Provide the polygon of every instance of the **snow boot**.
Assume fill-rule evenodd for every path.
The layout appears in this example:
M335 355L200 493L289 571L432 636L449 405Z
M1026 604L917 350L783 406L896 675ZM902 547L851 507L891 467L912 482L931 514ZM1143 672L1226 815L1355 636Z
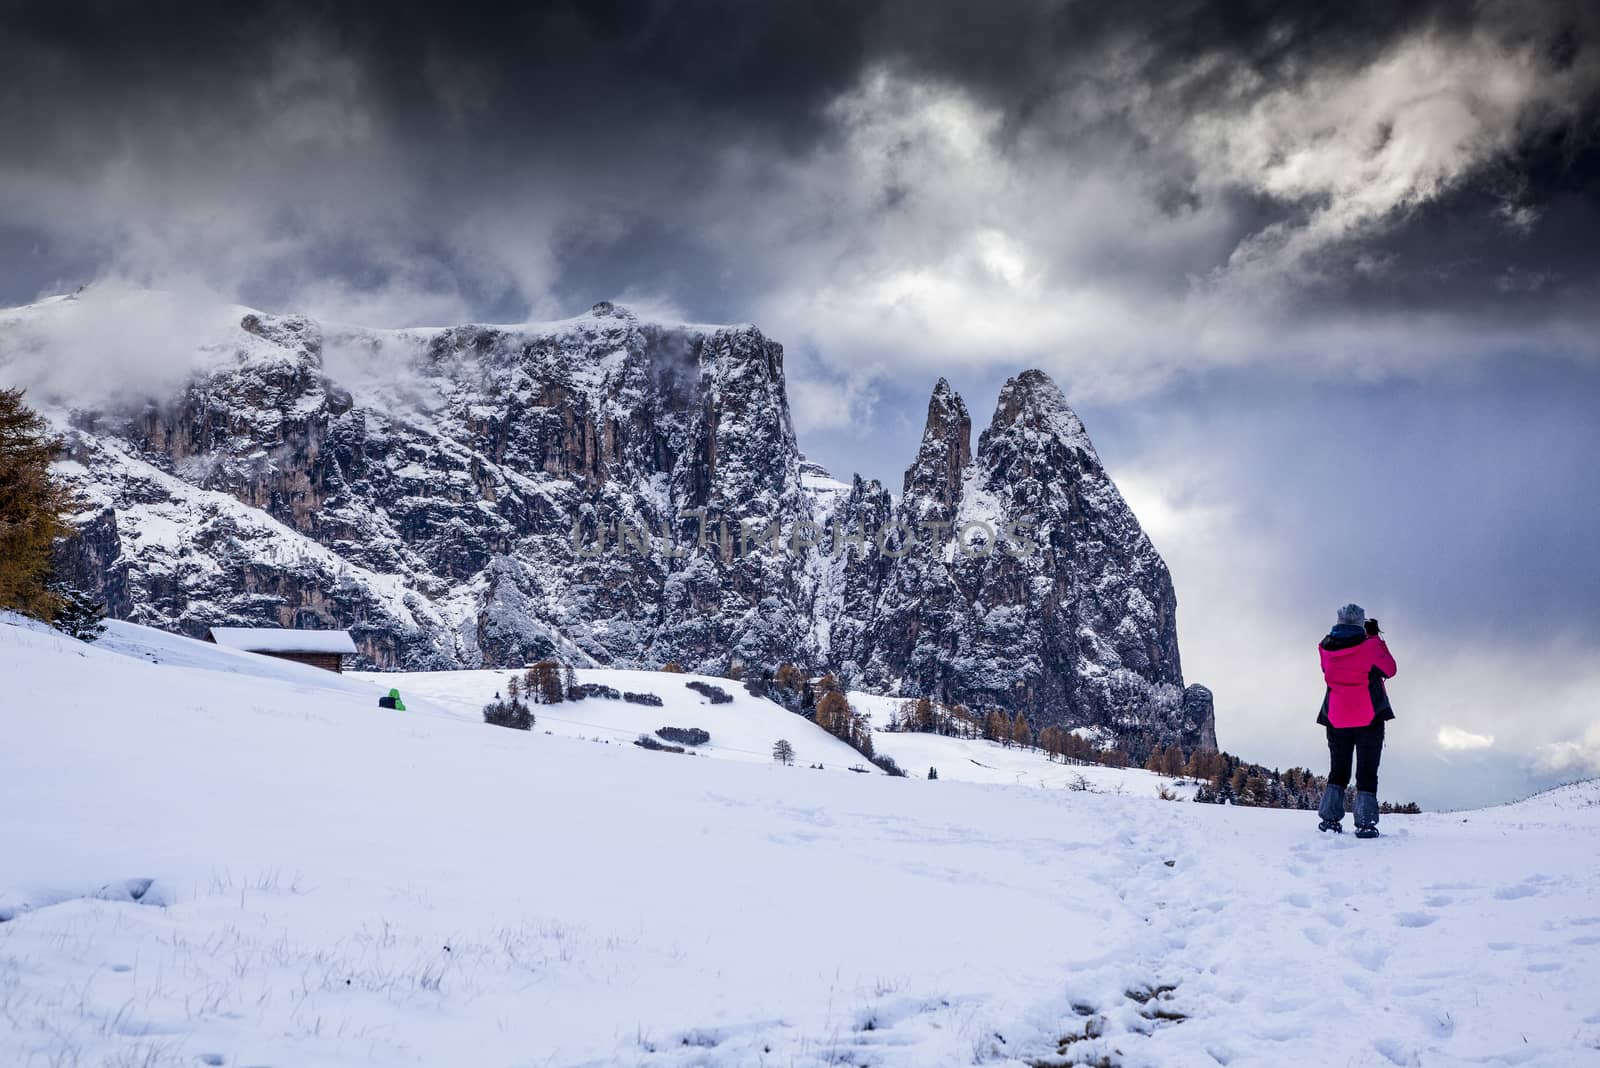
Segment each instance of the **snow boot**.
M1358 791L1355 798L1354 813L1357 837L1365 839L1375 838L1380 835L1377 826L1379 819L1379 803L1375 793L1362 791Z
M1331 831L1342 834L1342 820L1345 810L1344 798L1345 787L1330 784L1326 786L1319 808L1319 831Z

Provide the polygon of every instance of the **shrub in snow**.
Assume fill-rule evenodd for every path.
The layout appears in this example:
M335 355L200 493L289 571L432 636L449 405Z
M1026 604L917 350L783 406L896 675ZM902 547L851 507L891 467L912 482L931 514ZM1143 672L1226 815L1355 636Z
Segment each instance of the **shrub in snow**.
M535 722L535 716L528 707L519 700L513 699L509 701L497 700L485 705L483 711L484 719L487 724L519 730L531 730Z
M654 707L661 707L664 703L662 698L652 693L638 693L629 691L622 694L622 698L625 702Z
M588 683L575 686L569 694L569 699L578 700L589 697L617 700L622 699L622 693L616 688L600 683Z
M744 689L753 696L760 697L766 697L771 684L771 678L770 673L764 672L750 671L745 673L743 680Z
M650 750L683 754L686 750L680 746L666 745L647 734L642 734L635 740L634 745Z
M890 755L877 755L872 758L872 763L892 777L906 777L906 773Z
M718 687L695 679L685 684L688 688L706 697L713 704L731 703L733 699L730 694Z
M655 734L664 740L690 746L696 746L706 744L710 739L710 734L705 730L698 728L681 728L668 726L657 730Z

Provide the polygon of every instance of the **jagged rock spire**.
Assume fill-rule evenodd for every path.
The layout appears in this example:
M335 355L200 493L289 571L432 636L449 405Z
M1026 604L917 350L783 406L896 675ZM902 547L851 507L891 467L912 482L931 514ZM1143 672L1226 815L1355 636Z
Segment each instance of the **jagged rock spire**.
M988 435L1013 426L1043 433L1070 447L1080 448L1098 463L1098 457L1083 423L1068 403L1057 384L1043 371L1030 369L1008 380L1002 388Z
M971 460L971 421L966 405L947 380L941 377L936 384L930 397L924 431L917 458L905 473L904 492L907 499L923 498L926 505L946 516L952 513L960 499L963 476Z

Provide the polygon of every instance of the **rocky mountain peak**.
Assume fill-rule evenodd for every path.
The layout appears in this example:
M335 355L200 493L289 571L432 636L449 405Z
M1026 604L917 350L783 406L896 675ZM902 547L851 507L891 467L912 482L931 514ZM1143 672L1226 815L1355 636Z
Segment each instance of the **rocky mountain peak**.
M608 300L601 300L592 305L589 311L590 316L597 318L612 318L637 321L637 316L631 309Z
M903 487L906 499L920 498L932 510L948 519L960 497L962 479L971 460L971 421L966 405L947 380L941 377L936 384L930 397L924 431L916 460L906 471Z
M1001 390L990 429L984 433L986 437L1014 429L1032 431L1053 439L1068 447L1080 449L1088 456L1098 461L1093 445L1083 424L1055 382L1043 371L1030 369L1008 380Z
M968 406L945 379L933 386L922 438L897 503L876 480L834 478L800 454L788 409L782 347L753 326L660 323L607 301L562 322L376 331L235 308L222 341L208 332L190 382L157 404L94 408L65 425L72 461L66 471L97 509L57 561L62 574L105 597L119 616L189 634L228 624L350 628L366 662L387 668L502 667L553 655L574 662L650 667L671 659L704 672L792 663L844 673L865 690L1026 712L1034 726L1099 727L1134 751L1151 744L1208 745L1212 731L1209 694L1181 688L1172 587L1165 567L1097 460L1081 423L1049 376L1030 370L1007 382L975 452ZM26 327L28 342L69 352L77 335L56 330L54 307L0 315L0 332ZM767 551L740 551L741 521L777 526Z

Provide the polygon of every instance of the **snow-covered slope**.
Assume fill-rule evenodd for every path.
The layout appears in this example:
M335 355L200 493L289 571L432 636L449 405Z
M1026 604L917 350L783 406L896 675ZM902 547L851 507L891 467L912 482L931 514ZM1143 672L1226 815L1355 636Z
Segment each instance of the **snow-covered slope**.
M851 691L848 698L855 709L870 716L878 727L873 736L875 753L892 757L909 776L925 777L935 768L941 780L1004 785L1018 785L1154 797L1165 791L1187 801L1196 793L1194 784L1136 768L1122 768L1054 762L1040 749L1008 746L979 739L965 739L921 733L882 730L908 703L903 699Z
M940 780L1098 791L1152 797L1164 788L1186 800L1193 797L1195 787L1142 769L1054 763L1039 750L1015 748L980 740L965 740L928 734L875 732L874 741L875 752L892 757L909 774L925 778L930 768L936 768Z
M649 753L634 747L492 728L431 703L414 681L406 714L375 708L372 681L237 672L228 657L117 637L101 648L0 621L0 1064L633 1066L675 1068L1105 1064L1170 1068L1287 1064L1568 1066L1593 1062L1600 1039L1600 806L1536 801L1488 811L1387 819L1378 842L1316 835L1307 814L1171 803L1151 797L874 776Z
M699 728L711 734L710 741L690 749L699 756L770 764L774 745L780 739L791 741L797 765L822 764L825 769L872 768L858 752L806 719L766 699L751 696L737 683L722 678L686 673L634 671L617 669L581 669L574 672L581 683L606 685L620 692L652 694L661 698L664 705L656 707L597 697L551 705L535 705L536 731L564 737L626 743L664 727ZM421 673L351 673L375 686L398 687L407 701L414 692L470 721L482 722L482 708L498 693L504 693L512 672L482 670ZM733 700L716 704L686 686L692 681L722 689Z

